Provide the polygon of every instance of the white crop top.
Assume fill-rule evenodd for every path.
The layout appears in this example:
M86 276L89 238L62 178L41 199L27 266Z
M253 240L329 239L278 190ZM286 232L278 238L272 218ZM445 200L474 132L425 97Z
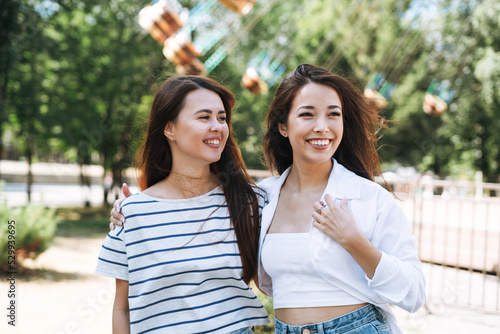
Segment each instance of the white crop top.
M314 268L309 254L310 242L310 233L274 233L266 235L262 250L262 264L264 269L271 278L273 287L273 301L275 309L284 308L315 307L353 305L363 303L363 301L356 298L328 282L318 274Z

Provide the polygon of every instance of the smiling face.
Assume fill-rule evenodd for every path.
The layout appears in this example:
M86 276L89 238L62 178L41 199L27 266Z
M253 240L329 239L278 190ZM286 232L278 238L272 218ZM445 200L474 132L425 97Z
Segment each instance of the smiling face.
M212 163L219 161L227 140L229 133L228 125L226 122L226 112L222 101L218 94L210 90L202 88L190 92L186 95L182 109L177 117L174 121L168 123L165 129L165 136L169 139L169 143L172 151L173 163L173 169L178 168L184 168L181 166L197 167L208 167Z
M293 153L293 163L321 163L329 161L339 146L343 135L343 124L342 107L340 97L334 89L324 85L313 83L309 83L300 90L294 100L288 115L287 124L280 124L279 128L281 134L289 138Z

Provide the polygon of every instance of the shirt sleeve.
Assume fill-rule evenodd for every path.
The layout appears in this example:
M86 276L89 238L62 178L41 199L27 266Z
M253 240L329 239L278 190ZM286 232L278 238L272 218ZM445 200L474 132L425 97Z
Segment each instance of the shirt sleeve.
M119 229L117 228L109 233L104 241L99 255L96 269L96 273L101 275L115 278L128 281L129 279L128 262L125 244L122 238L124 227Z
M259 221L261 221L262 213L263 208L269 203L268 198L266 191L260 188L256 187L254 189L256 194L259 205Z
M389 303L396 305L410 312L416 312L425 302L425 278L422 269L422 265L418 257L418 251L416 246L415 237L410 234L410 225L401 208L389 192L384 192L380 199L377 220L377 224L371 242L383 253L372 280L366 277L368 284L378 295Z

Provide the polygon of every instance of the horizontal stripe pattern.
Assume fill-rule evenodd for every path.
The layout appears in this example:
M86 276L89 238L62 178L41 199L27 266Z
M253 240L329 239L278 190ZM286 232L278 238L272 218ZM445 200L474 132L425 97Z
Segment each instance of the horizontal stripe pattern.
M96 272L103 275L129 281L129 300L131 333L225 333L246 327L268 323L268 317L260 301L242 279L242 267L237 243L222 189L217 188L208 193L194 198L173 200L156 199L140 193L127 198L122 205L122 211L126 218L125 227L115 229L108 234L101 249ZM265 206L265 197L259 193L259 207Z

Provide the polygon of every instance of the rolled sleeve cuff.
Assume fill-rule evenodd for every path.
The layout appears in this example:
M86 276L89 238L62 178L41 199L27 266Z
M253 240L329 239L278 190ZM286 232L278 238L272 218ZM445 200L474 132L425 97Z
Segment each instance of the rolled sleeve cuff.
M372 279L365 275L367 282L369 287L374 287L382 285L387 282L389 282L394 273L397 269L397 263L391 260L390 256L382 251L381 258L377 267L374 275Z
M378 266L377 267L373 278L371 279L365 276L369 286L376 294L389 303L395 304L405 309L405 298L406 300L414 283L411 277L411 273L401 267L397 259L383 252L382 251L382 256Z

